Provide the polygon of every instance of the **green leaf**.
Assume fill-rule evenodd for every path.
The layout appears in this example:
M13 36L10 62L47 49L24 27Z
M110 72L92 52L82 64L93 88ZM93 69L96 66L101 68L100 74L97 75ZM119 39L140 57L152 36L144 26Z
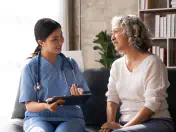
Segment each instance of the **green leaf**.
M100 59L100 63L103 65L104 65L105 68L106 66L106 65L103 59Z
M100 63L105 67L110 68L115 59L117 59L116 53L113 43L111 41L111 35L107 33L106 29L105 31L102 31L97 34L95 40L94 38L93 43L100 45L98 47L97 45L93 47L94 50L98 50L100 51L99 53L101 57L101 58L102 59L98 60L95 61Z
M104 51L103 48L102 48L98 46L94 46L93 49L95 50L99 50L103 52Z

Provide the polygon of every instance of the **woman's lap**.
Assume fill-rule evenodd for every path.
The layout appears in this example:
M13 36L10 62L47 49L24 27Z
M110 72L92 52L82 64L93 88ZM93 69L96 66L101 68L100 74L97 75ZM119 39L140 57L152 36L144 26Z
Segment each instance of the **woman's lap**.
M69 131L76 132L84 132L85 128L85 123L83 119L75 118L77 119L68 120L70 121L60 122L53 121L49 122L51 121L46 121L38 120L31 123L29 124L31 125L24 125L24 128L25 132L37 132L35 131L40 132L71 132Z
M124 128L112 131L113 132L175 132L174 129L174 125L171 119L152 119L142 124L140 124Z

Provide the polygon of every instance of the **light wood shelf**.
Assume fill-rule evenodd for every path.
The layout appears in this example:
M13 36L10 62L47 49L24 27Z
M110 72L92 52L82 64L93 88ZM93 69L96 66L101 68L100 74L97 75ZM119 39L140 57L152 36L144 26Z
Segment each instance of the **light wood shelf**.
M176 37L163 37L165 38L160 37L160 38L153 37L149 39L154 40L161 40L172 39L176 39Z
M153 45L161 47L166 49L166 51L167 65L166 63L167 68L176 68L176 37L157 37L159 38L154 37L155 31L155 15L160 15L160 17L166 17L167 14L176 14L176 8L169 8L170 6L170 0L150 0L150 5L146 6L150 9L143 9L141 10L140 0L138 0L138 16L146 25L149 29L153 37L150 38L152 42ZM166 25L166 29L167 31L167 27ZM147 7L145 6L144 6L145 8ZM176 23L175 25L176 27ZM174 30L175 33L176 31L176 29L175 32ZM176 17L175 18L176 20Z
M157 13L170 12L176 12L176 8L158 8L154 9L151 9L139 10L140 13Z

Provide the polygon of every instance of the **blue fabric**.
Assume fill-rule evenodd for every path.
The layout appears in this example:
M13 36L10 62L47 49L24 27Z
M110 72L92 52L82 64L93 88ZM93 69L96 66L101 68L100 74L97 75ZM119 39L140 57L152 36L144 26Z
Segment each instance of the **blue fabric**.
M68 62L59 55L58 55L56 60L54 64L52 64L42 57L41 58L40 67L39 65L40 71L40 80L41 90L38 92L34 90L34 86L37 82L37 78L36 71L38 60L38 56L35 57L30 60L28 64L24 67L21 77L19 103L23 103L31 101L36 101L39 99L40 101L44 101L48 98L50 98L54 96L60 96L69 95L70 93L70 88L72 84L76 83L76 80L78 81L78 87L83 88L84 91L89 91L89 89L85 80L80 70L79 69L77 64L72 58L68 57L66 58L70 61L74 68L76 77L75 81L74 76L72 70ZM35 117L35 118L48 121L65 121L76 118L83 118L83 114L81 109L79 106L73 105L71 106L65 106L59 107L57 111L56 112L52 112L48 110L45 110L41 112L32 112L26 111L25 114L25 120ZM63 63L64 60L64 69L65 70L61 71L61 66ZM65 80L64 75L64 73L66 78Z
M34 120L32 119L25 121L24 126L24 131L27 132L84 132L85 130L85 123L83 119L76 119L77 118L64 122L54 121L50 121Z
M158 118L153 119L155 118L151 119L141 124L136 125L120 129L112 131L113 132L175 132L174 127L174 123L173 125L172 119L168 118L160 118L156 119ZM122 122L119 124L123 125L127 123L128 122Z

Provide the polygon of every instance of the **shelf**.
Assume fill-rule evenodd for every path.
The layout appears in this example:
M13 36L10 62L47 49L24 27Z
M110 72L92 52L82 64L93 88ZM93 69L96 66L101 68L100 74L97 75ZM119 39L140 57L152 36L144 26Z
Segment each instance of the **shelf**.
M167 38L157 38L152 37L152 38L149 39L153 40L167 40Z
M155 9L151 9L139 10L140 13L156 13L169 12L175 12L176 10L176 8L157 8Z
M176 27L175 22L176 24L176 17L173 15L170 14L176 14L176 9L175 7L171 8L166 8L169 7L171 0L144 0L145 1L139 0L138 1L138 15L140 19L141 19L150 30L152 36L150 36L153 52L155 54L161 58L162 61L163 59L165 64L166 63L168 64L166 65L168 69L176 69L176 59L175 61L176 55L176 36L175 35ZM160 36L161 29L161 27L164 33L166 32L170 29L170 34L166 35L164 34L163 37L155 37L155 30L156 30L158 34L158 28L159 30L159 34ZM152 7L148 9L143 9L146 8L146 4L147 4L147 7ZM160 26L160 24L158 25L156 24L160 23L161 23L163 27ZM169 24L166 23L170 22L170 27L168 26ZM170 35L175 36L175 37L168 37L168 36L172 36ZM144 4L145 5L141 5L141 2L142 1L143 2L142 4ZM143 3L146 2L147 1L149 2L150 1L150 3ZM172 29L174 29L174 35L173 34L173 30L171 30ZM139 9L141 6L142 8L142 10ZM173 24L175 26L172 28ZM157 17L155 16L158 15ZM174 20L173 18L174 16Z
M176 39L176 37L169 37L171 38L167 38L170 39Z
M154 40L163 40L172 39L176 39L176 37L163 38L157 38L153 37L149 39Z
M169 66L166 68L171 69L176 69L176 65L175 67L173 66Z

